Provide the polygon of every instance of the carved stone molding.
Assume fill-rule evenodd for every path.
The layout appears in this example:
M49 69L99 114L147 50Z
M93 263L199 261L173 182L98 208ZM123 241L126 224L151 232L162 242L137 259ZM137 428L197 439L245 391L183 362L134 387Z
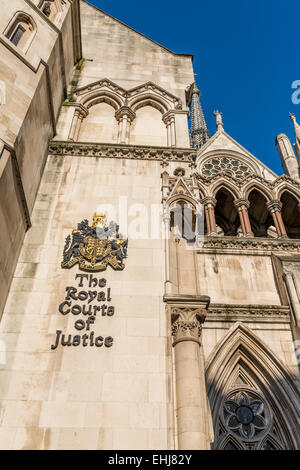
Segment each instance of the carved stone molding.
M215 208L217 203L217 200L213 197L205 197L205 198L201 200L201 203L205 206L209 208Z
M239 320L243 321L247 320L257 322L285 322L290 322L290 306L264 305L238 305L216 304L211 304L208 311L207 321L221 321L228 322L232 321L234 322Z
M249 209L250 205L250 202L247 200L243 198L239 198L241 199L236 199L234 202L234 204L237 209L241 208L242 209L247 208L245 209Z
M199 252L204 252L207 250L219 250L223 252L235 250L240 250L242 254L251 251L251 252L255 251L256 253L259 251L266 252L267 255L275 251L300 253L300 240L278 239L254 238L221 237L206 237L202 248Z
M282 208L282 203L278 200L274 200L267 203L267 207L270 212L271 213L276 212L280 212Z
M88 143L57 141L51 141L49 145L49 154L52 155L90 157L130 159L139 160L151 160L163 162L178 162L189 163L194 162L196 158L196 152L192 149L171 148L161 147L153 147L112 144Z
M171 310L172 334L174 338L174 346L181 341L188 340L193 340L200 343L200 339L202 330L202 325L205 321L206 315L203 315L203 310L195 308L180 308L173 307Z
M124 106L120 108L120 109L116 111L115 116L117 120L118 121L119 121L125 116L127 116L128 120L131 122L135 119L136 115L136 113L131 110L128 106Z
M171 319L171 327L172 335L174 338L173 346L175 346L179 343L185 341L193 341L201 345L200 341L202 329L202 325L206 318L207 310L210 300L208 296L188 296L178 295L176 296L165 296L164 300L168 306L168 312Z

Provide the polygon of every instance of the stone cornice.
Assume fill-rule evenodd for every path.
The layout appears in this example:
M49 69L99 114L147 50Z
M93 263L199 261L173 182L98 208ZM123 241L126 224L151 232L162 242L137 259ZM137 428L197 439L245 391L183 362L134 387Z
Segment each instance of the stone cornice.
M239 305L217 304L211 304L208 310L208 313L206 321L215 321L232 322L249 320L247 321L269 322L290 323L290 306L258 305Z
M49 145L49 154L52 155L89 157L127 159L142 160L151 160L164 162L178 162L191 163L195 161L196 155L195 149L162 147L137 146L118 144L86 143L80 142L51 141Z
M199 253L214 253L219 252L228 254L231 252L243 254L250 254L259 255L263 254L270 255L273 251L284 252L300 253L300 240L280 239L252 238L236 237L206 237L203 246L199 251Z

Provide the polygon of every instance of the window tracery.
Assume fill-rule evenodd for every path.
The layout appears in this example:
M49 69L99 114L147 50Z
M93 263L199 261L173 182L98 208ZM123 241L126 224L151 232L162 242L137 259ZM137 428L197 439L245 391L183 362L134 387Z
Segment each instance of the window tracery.
M281 438L277 423L276 418L267 401L261 393L247 386L240 388L236 388L230 391L225 397L222 404L218 423L219 435L217 449L222 450L280 450L284 448L284 444L281 443Z
M201 168L201 172L204 177L208 179L221 172L225 171L238 180L242 180L253 173L253 170L247 165L244 162L234 158L228 157L217 157L215 156L206 161Z

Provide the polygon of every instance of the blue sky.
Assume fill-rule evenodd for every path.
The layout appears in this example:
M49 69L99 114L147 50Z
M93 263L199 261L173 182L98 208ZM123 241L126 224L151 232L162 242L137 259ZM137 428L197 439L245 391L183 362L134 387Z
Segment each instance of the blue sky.
M185 2L173 0L129 1L90 0L91 3L175 52L194 54L194 65L197 82L202 94L202 103L209 129L212 134L215 130L215 120L213 113L216 108L222 111L225 129L230 135L278 174L284 173L275 146L275 137L283 131L294 141L293 127L289 117L289 112L295 112L300 123L300 105L293 104L291 97L293 92L292 83L296 80L300 80L300 39L299 35L300 15L300 0L231 0L195 1Z

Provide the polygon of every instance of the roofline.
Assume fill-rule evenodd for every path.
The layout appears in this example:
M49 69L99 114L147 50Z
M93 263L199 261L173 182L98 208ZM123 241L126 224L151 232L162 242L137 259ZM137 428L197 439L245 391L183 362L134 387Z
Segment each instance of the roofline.
M118 19L101 9L90 3L89 1L85 0L79 0L85 3L111 18L115 21L128 28L139 35L147 39L156 45L160 47L166 51L176 56L190 57L193 63L194 55L195 54L176 53L161 44L157 42L140 32Z

